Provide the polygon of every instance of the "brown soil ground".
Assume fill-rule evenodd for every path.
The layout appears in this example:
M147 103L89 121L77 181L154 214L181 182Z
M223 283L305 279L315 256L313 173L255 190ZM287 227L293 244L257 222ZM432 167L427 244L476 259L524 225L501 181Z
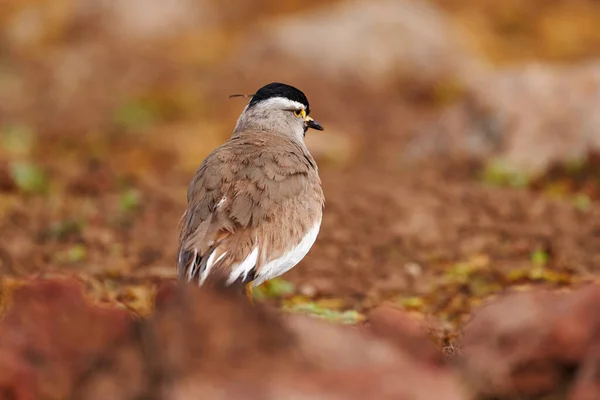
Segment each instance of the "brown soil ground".
M593 277L598 264L598 215L600 209L594 201L583 211L570 199L556 199L536 189L494 187L479 180L480 164L467 161L429 160L417 169L393 167L386 163L372 162L372 158L382 158L398 140L401 134L393 138L374 136L368 148L349 165L342 167L322 162L321 174L327 199L325 216L319 239L308 257L284 278L295 285L295 292L270 300L291 305L316 301L325 308L367 310L388 299L406 308L438 316L451 328L468 316L472 306L508 286L526 284L562 286ZM74 273L86 282L93 294L106 301L118 302L139 313L145 314L151 307L151 297L156 283L173 279L178 219L185 206L185 187L191 176L189 172L171 169L175 155L155 143L118 138L113 141L98 137L87 143L78 138L74 143L39 140L36 151L41 162L49 168L53 183L47 196L23 196L7 181L2 200L5 212L0 228L3 239L0 266L4 276L22 277L32 273ZM80 146L76 156L67 161L58 155L75 145ZM549 175L539 186L544 187L558 179ZM92 149L100 149L111 157L95 157ZM541 261L531 261L536 254L545 258ZM400 129L409 130L411 123L407 121Z
M437 117L438 109L412 93L396 104L393 119L381 118L388 110L367 110L361 117L361 150L341 164L320 156L321 173L327 201L322 231L310 255L284 278L295 285L293 292L269 301L293 304L318 300L323 307L365 311L387 299L423 313L436 315L453 326L467 316L473 305L509 286L527 284L562 286L594 278L599 264L600 207L591 195L591 203L582 205L572 200L575 193L594 185L593 167L579 177L556 171L527 188L493 187L479 177L483 166L471 160L429 159L418 167L401 167L394 159L417 127ZM85 281L93 294L106 301L117 302L143 315L149 310L155 283L173 279L178 219L185 208L185 189L195 167L209 151L221 142L234 120L234 112L211 116L209 122L228 115L222 126L213 122L179 125L177 119L127 133L116 128L100 134L39 133L28 151L30 158L46 170L45 194L25 194L15 178L12 161L0 161L0 271L5 279L20 278L33 273L73 273ZM575 60L586 56L576 43L594 43L598 30L584 31L578 42L575 34L558 44L550 35L545 22L530 13L538 9L530 4L527 12L514 2L511 15L480 1L479 19L468 13L472 2L458 1L443 4L471 30L490 18L498 23L478 41L483 50L503 61L523 58L527 46L539 39L545 43L539 56ZM547 189L557 184L567 185L560 199L549 195ZM185 147L198 138L196 131L205 131L202 147ZM511 47L512 39L504 31L524 39L518 51ZM588 2L577 2L578 14L594 6ZM559 13L565 2L552 2L551 12ZM525 21L534 21L532 31L519 29ZM566 30L572 22L565 16Z

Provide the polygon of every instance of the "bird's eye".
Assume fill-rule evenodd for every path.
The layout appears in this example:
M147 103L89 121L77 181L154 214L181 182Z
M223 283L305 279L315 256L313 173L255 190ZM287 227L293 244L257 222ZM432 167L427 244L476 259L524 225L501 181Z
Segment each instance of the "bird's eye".
M301 118L299 117L305 118L306 114L306 111L303 109L299 109L301 110L294 110L294 115L299 118Z

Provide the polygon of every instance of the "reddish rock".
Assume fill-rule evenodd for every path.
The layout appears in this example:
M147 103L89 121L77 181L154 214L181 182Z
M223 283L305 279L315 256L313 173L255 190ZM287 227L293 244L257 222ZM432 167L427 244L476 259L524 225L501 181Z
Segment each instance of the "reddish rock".
M549 341L555 345L551 348L556 351L556 357L561 359L565 362L572 362L576 363L584 358L591 344L600 340L599 334L600 324L600 313L598 309L600 305L600 288L594 285L576 291L568 295L563 296L563 301L559 302L555 310L556 323L552 327Z
M429 336L429 328L425 320L418 320L393 305L387 304L382 304L370 313L368 317L369 323L369 329L378 336L386 339L395 344L400 349L415 358L416 360L440 364L443 363L443 355L437 348Z
M323 371L329 371L350 370L358 368L365 368L387 366L401 362L411 362L410 357L403 353L389 342L377 339L371 334L365 330L352 326L330 323L311 317L303 315L288 315L284 320L286 326L296 337L297 348L313 368Z
M221 370L208 380L202 372L168 387L167 398L179 400L198 397L216 399L256 399L307 398L323 400L349 400L371 398L382 399L467 400L466 396L449 369L421 363L388 341L379 339L367 330L351 326L340 325L301 315L287 315L283 320L285 328L296 337L294 348L304 359L300 364L287 357L281 362L288 362L283 368L277 359L286 355L273 353L268 358L273 365L266 366L257 371L261 377L257 379L226 369ZM259 368L255 362L243 363L249 368Z
M9 301L12 305L0 324L0 392L13 399L22 400L42 398L49 399L67 398L73 385L77 382L79 376L89 368L91 361L127 334L132 320L125 311L113 308L110 309L89 304L84 299L81 285L72 281L51 281L33 280L26 285L15 289Z
M462 358L462 367L470 383L479 393L501 399L563 393L567 388L572 388L572 399L600 398L600 388L597 367L600 356L597 350L600 346L600 320L597 309L600 299L600 287L592 285L569 293L552 293L540 290L506 295L478 310L469 324L465 327Z
M449 368L419 361L420 353L406 351L405 346L420 343L419 329L393 310L375 313L375 325L380 333L386 324L393 326L396 333L406 335L408 342L383 339L367 329L330 323L303 315L281 315L274 310L251 305L237 290L202 288L193 285L167 284L158 291L155 312L145 320L135 320L121 309L100 307L85 300L80 284L64 280L44 281L34 280L16 289L11 297L12 307L0 324L0 393L14 400L73 398L85 400L148 398L181 399L193 398L228 399L271 399L309 397L316 399L380 399L467 400Z
M176 373L182 378L200 371L219 374L226 373L246 374L258 378L264 368L285 369L286 364L296 364L301 360L292 353L294 338L283 326L276 315L261 307L253 307L238 291L229 289L211 290L190 285L178 285L175 291L158 303L155 312L144 326L144 334L152 340L155 355L161 362L162 368L169 374Z
M596 337L596 344L589 350L584 362L580 367L576 377L576 383L568 395L568 400L595 400L600 398L600 338Z
M262 393L255 392L250 388L258 386L256 382L249 382L245 389L239 386L228 385L214 386L203 385L193 382L175 395L168 398L180 400L194 398L200 394L215 400L236 399L270 399L353 400L371 399L386 400L407 400L411 399L436 400L468 400L457 384L446 372L438 374L434 373L424 373L421 369L395 365L383 368L356 369L348 371L309 373L299 373L284 376L269 381L268 390Z

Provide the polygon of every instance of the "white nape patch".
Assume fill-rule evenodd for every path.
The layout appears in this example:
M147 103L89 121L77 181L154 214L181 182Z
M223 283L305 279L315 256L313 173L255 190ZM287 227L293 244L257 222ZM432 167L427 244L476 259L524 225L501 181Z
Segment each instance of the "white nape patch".
M320 219L308 232L297 246L290 251L279 258L271 261L260 268L256 277L253 282L253 286L257 286L267 280L274 278L283 274L291 269L301 261L306 255L315 242L319 232L321 223Z
M212 267L224 257L227 253L227 250L216 259L218 260L214 260L216 253L216 249L215 249L208 258L205 270L201 273L199 280L199 284L202 285L208 276Z
M305 105L299 102L295 101L282 97L273 97L262 101L256 104L268 108L274 108L294 110L299 110L307 108Z
M236 281L243 275L243 280L246 280L248 274L255 266L257 262L258 258L258 247L255 247L245 260L235 266L232 270L226 284L229 285Z

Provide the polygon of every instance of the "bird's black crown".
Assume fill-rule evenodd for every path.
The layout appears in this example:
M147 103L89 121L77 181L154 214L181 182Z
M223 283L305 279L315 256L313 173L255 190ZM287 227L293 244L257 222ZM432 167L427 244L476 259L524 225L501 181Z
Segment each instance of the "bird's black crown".
M276 97L281 97L298 102L306 106L306 113L309 114L310 110L308 100L304 93L298 89L292 86L282 83L274 82L266 85L261 88L253 95L251 100L248 105L248 108L250 108L259 102Z

